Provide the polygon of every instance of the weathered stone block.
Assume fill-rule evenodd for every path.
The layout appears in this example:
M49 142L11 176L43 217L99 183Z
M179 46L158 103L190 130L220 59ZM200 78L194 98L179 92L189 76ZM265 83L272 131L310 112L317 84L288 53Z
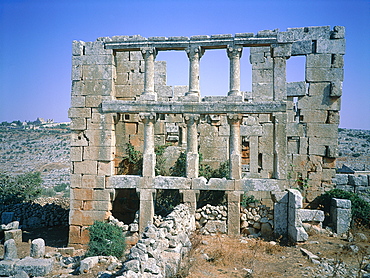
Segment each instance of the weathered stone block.
M331 34L330 26L311 26L309 27L289 28L287 28L287 31L293 33L294 40L317 40L321 38L326 39L330 38L330 32Z
M306 83L303 81L299 82L291 82L287 83L287 96L295 97L298 96L305 96L306 94Z
M85 55L90 55L113 54L113 50L109 49L105 49L104 44L104 42L100 41L95 41L93 42L85 42Z
M84 160L89 160L108 161L112 161L114 158L114 153L113 148L109 147L99 146L100 147L89 146L87 147L82 147L84 148L83 157Z
M71 122L70 127L71 130L85 130L86 128L86 119L84 118L71 118Z
M73 173L76 174L87 174L96 175L97 173L97 161L83 161L79 162L73 162Z
M43 239L41 238L37 238L39 239L34 239L31 244L30 256L36 259L43 258L45 254L45 243Z
M18 244L22 243L22 230L20 229L12 229L14 230L4 231L4 241L6 241L10 239L14 239L15 243Z
M82 178L81 187L84 188L94 188L101 189L105 188L105 176L87 175L83 175Z
M368 180L367 175L357 175L359 176L352 175L348 175L348 180L350 185L361 186L368 186Z
M53 268L53 259L35 259L30 257L26 257L15 264L14 269L15 272L24 271L29 275L37 277L40 276L44 276L51 272Z
M86 55L82 57L83 64L86 65L114 65L114 56L112 55Z
M70 152L70 157L71 161L82 161L82 149L84 148L80 147L71 147Z
M272 45L272 53L273 51L272 57L290 57L291 55L292 48L292 44L275 44L277 45Z
M14 274L14 266L17 261L18 260L3 260L1 261L0 262L0 274L1 276L10 277Z
M91 226L94 222L95 221L103 221L107 219L110 214L109 212L105 211L92 211L74 210L70 210L69 221L70 225L74 225L76 226L80 225L85 226Z
M252 91L253 99L256 101L269 101L273 100L273 85L272 81L270 82L264 83L260 82L260 83L253 82L252 85Z
M306 68L306 81L309 82L316 82L329 81L336 80L343 81L343 79L344 73L342 68Z
M331 67L336 68L343 68L344 66L344 58L343 56L345 55L337 54L332 54L332 59L331 63L332 63Z
M338 39L334 40L317 40L316 52L319 53L326 53L341 54L345 54L345 39Z
M288 189L288 206L291 208L299 209L302 208L302 201L303 199L301 194L298 190L294 189Z
M115 75L115 73L114 66L110 65L84 65L82 68L82 75L84 80L112 80Z
M293 56L300 55L304 55L312 53L312 49L313 49L311 40L305 40L303 41L296 41L292 43L291 55Z
M306 56L306 67L311 68L330 68L332 65L332 54L311 54Z
M81 108L85 107L85 98L84 96L72 95L71 100L71 107Z
M351 221L351 209L337 208L332 208L331 211L331 215L334 226L334 231L335 229L336 233L340 235L347 232L349 230Z
M80 56L84 54L84 52L85 42L83 41L73 41L72 44L72 55L75 56Z
M330 97L341 97L342 95L342 82L340 81L333 81L332 83L331 81L330 94L329 92Z
M334 26L333 31L331 35L331 39L339 39L344 38L345 34L345 27L343 26Z
M333 182L337 185L347 185L348 183L348 175L346 174L337 174L336 174L334 179L333 177Z
M102 146L113 147L115 144L115 139L114 134L112 130L88 130L84 133L86 140L90 141L89 142L89 146L96 146L94 147Z
M303 209L299 209L298 212L300 218L302 222L323 222L325 218L324 211L319 210Z
M336 125L330 124L324 124L308 123L307 126L307 136L310 137L321 137L336 138L338 133L338 130Z
M85 102L85 106L89 108L96 108L100 106L98 105L101 105L103 98L102 96L88 95L87 94Z
M256 70L252 70L252 77L253 83L272 83L273 81L273 70L271 69L254 69Z

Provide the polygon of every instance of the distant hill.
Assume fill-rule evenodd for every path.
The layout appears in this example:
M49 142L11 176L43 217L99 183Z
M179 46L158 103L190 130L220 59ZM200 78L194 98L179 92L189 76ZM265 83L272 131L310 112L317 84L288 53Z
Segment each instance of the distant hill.
M370 171L370 130L343 129L339 129L339 137L338 135L339 143L339 148L338 150L339 156L337 159L337 168L339 168L344 164L350 168L356 171Z
M43 184L49 188L62 183L69 183L70 177L70 131L67 124L63 124L62 126L58 125L50 127L38 126L33 126L37 129L27 129L23 126L0 126L0 172L23 173L33 171L37 171L41 172L43 180Z
M23 173L31 171L40 171L46 187L51 187L64 183L69 183L70 175L70 131L67 124L62 124L44 125L36 126L35 129L25 129L24 126L8 126L0 125L0 172ZM356 171L370 171L370 130L339 129L339 156L337 160L337 167L341 167L344 164Z

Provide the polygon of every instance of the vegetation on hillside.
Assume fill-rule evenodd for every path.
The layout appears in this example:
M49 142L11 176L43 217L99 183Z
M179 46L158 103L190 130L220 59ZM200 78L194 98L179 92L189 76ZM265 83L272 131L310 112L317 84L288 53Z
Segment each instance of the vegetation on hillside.
M42 192L42 188L41 185L42 181L40 172L30 172L25 174L17 175L12 175L5 173L0 173L0 204L6 205L32 201L38 197L39 197Z

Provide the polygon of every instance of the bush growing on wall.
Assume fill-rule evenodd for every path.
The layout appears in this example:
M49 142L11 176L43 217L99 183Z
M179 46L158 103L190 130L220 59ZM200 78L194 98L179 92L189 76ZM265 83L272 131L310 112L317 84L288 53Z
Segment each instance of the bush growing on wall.
M32 201L38 197L39 197L42 191L41 185L42 181L40 172L30 172L25 174L15 175L10 175L6 173L0 173L0 204L6 205Z
M122 230L120 227L110 224L106 222L99 221L95 221L93 225L88 228L90 239L88 246L88 250L85 257L96 256L114 256L118 258L121 258L126 247L125 242L125 238Z

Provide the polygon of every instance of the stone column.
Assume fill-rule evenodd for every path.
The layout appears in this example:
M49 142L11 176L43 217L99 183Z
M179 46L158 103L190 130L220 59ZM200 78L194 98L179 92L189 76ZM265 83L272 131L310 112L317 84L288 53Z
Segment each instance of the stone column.
M286 113L276 112L278 113L274 113L274 178L279 179L286 179L288 162L287 164L287 146L286 125L287 117Z
M145 66L144 85L144 91L139 99L144 100L153 100L153 101L157 100L157 96L154 90L154 64L155 58L157 54L157 50L153 47L143 47L145 48L141 48L142 55L145 62Z
M243 195L243 191L229 191L228 193L227 191L228 208L228 212L227 227L228 235L239 235L240 233L240 197L242 193Z
M189 92L186 93L186 96L191 100L195 101L199 101L200 97L199 74L199 65L200 59L204 53L204 50L199 46L191 46L186 49L186 50L189 60Z
M242 47L235 47L229 46L227 49L227 54L230 60L230 90L228 93L229 96L239 96L241 95L240 88L240 60L242 53Z
M199 164L198 141L198 135L197 126L199 119L199 115L185 115L185 119L187 126L187 146L186 169L186 176L189 178L196 178L198 177L199 169Z
M140 199L139 210L140 213L139 218L139 232L142 233L147 226L153 223L154 211L154 199L155 189L137 189L137 193L139 194L139 201Z
M242 117L241 115L235 114L228 114L227 118L230 126L229 149L230 172L230 179L240 179L241 177L241 156L240 129L240 124Z
M143 163L143 169L142 176L145 177L154 177L155 175L155 170L156 156L154 152L154 124L156 119L156 115L153 113L141 113L139 114L140 118L144 124L144 140Z

